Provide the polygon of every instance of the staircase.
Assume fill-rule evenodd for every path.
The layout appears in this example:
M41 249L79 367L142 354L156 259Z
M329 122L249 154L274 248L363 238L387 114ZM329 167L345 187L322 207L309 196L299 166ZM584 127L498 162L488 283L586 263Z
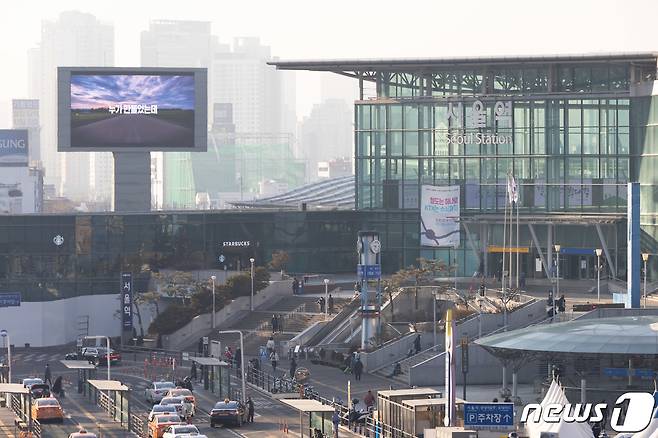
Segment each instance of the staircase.
M443 347L440 343L436 348L432 347L422 351L419 353L404 359L399 362L401 367L401 374L391 377L395 366L395 363L386 366L375 371L374 374L391 379L405 385L409 385L409 372L410 368L432 358L443 351Z

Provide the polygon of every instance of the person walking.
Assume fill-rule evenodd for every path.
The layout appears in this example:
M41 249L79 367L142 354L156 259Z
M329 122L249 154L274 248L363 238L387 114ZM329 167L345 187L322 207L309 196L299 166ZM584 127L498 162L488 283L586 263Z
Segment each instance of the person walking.
M334 435L335 438L338 438L338 433L340 422L340 415L338 409L336 409L333 414L332 416L332 420Z
M293 295L298 295L299 291L299 282L297 278L295 276L292 283L292 287Z
M414 343L415 354L416 354L420 353L421 349L421 335L419 334L418 333L414 341Z
M273 314L271 320L272 333L276 333L277 329L277 319L276 314Z
M283 332L283 321L284 319L282 314L278 314L277 319L277 328L280 333Z
M235 351L234 359L236 364L236 368L241 368L242 352L240 348L241 347L237 347Z
M200 337L198 343L198 354L203 354L204 345L203 343L203 339L204 338Z
M254 404L250 396L249 396L247 400L247 409L248 413L247 422L253 423L254 421Z
M274 352L275 348L275 342L272 335L271 335L266 344L267 352L268 350L268 355L270 355Z
M52 386L52 373L49 364L46 364L45 369L44 383L47 383Z
M274 350L270 356L271 363L273 370L274 373L276 373L276 369L278 361L279 361L279 356L277 352L275 351Z
M333 313L334 309L334 299L331 294L329 294L328 299L328 313L331 314Z
M295 378L295 373L297 368L297 364L295 358L293 357L290 364L290 378L293 379Z
M192 364L190 372L190 376L192 380L197 381L197 367L196 362L192 362Z
M363 369L363 363L362 363L360 358L357 358L353 369L356 381L360 381L361 380L361 376Z

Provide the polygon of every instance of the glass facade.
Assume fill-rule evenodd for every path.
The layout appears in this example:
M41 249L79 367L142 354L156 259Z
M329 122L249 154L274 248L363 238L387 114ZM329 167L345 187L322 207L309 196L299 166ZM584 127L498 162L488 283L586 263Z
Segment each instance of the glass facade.
M288 272L355 272L357 262L356 237L359 230L379 230L384 249L382 255L385 271L390 273L413 262L418 253L407 249L409 236L417 242L418 212L380 212L332 211L302 212L286 211L281 212L193 212L182 214L118 214L15 216L0 216L0 292L21 292L24 301L36 301L66 298L81 295L118 293L119 274L124 270L136 271L144 268L148 272L164 269L192 270L221 269L218 258L221 253L227 257L231 269L246 268L250 257L255 257L257 266L266 265L275 249L289 252ZM136 288L147 288L148 273L136 278ZM249 248L235 248L223 242L249 242Z

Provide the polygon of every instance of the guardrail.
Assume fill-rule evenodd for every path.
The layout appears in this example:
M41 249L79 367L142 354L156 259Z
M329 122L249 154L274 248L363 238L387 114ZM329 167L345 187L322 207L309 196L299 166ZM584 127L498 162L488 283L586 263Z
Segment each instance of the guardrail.
M129 417L129 431L134 433L138 435L139 437L143 438L147 438L148 433L148 429L146 419L135 414L131 413Z

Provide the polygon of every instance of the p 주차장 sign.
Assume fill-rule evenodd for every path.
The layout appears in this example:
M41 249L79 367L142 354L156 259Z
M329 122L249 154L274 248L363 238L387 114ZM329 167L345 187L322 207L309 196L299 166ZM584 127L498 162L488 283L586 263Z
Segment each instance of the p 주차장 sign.
M423 185L421 188L421 195L420 214L421 222L420 229L421 237L420 241L422 246L439 247L458 247L460 242L460 226L459 222L460 212L460 186L437 186Z

